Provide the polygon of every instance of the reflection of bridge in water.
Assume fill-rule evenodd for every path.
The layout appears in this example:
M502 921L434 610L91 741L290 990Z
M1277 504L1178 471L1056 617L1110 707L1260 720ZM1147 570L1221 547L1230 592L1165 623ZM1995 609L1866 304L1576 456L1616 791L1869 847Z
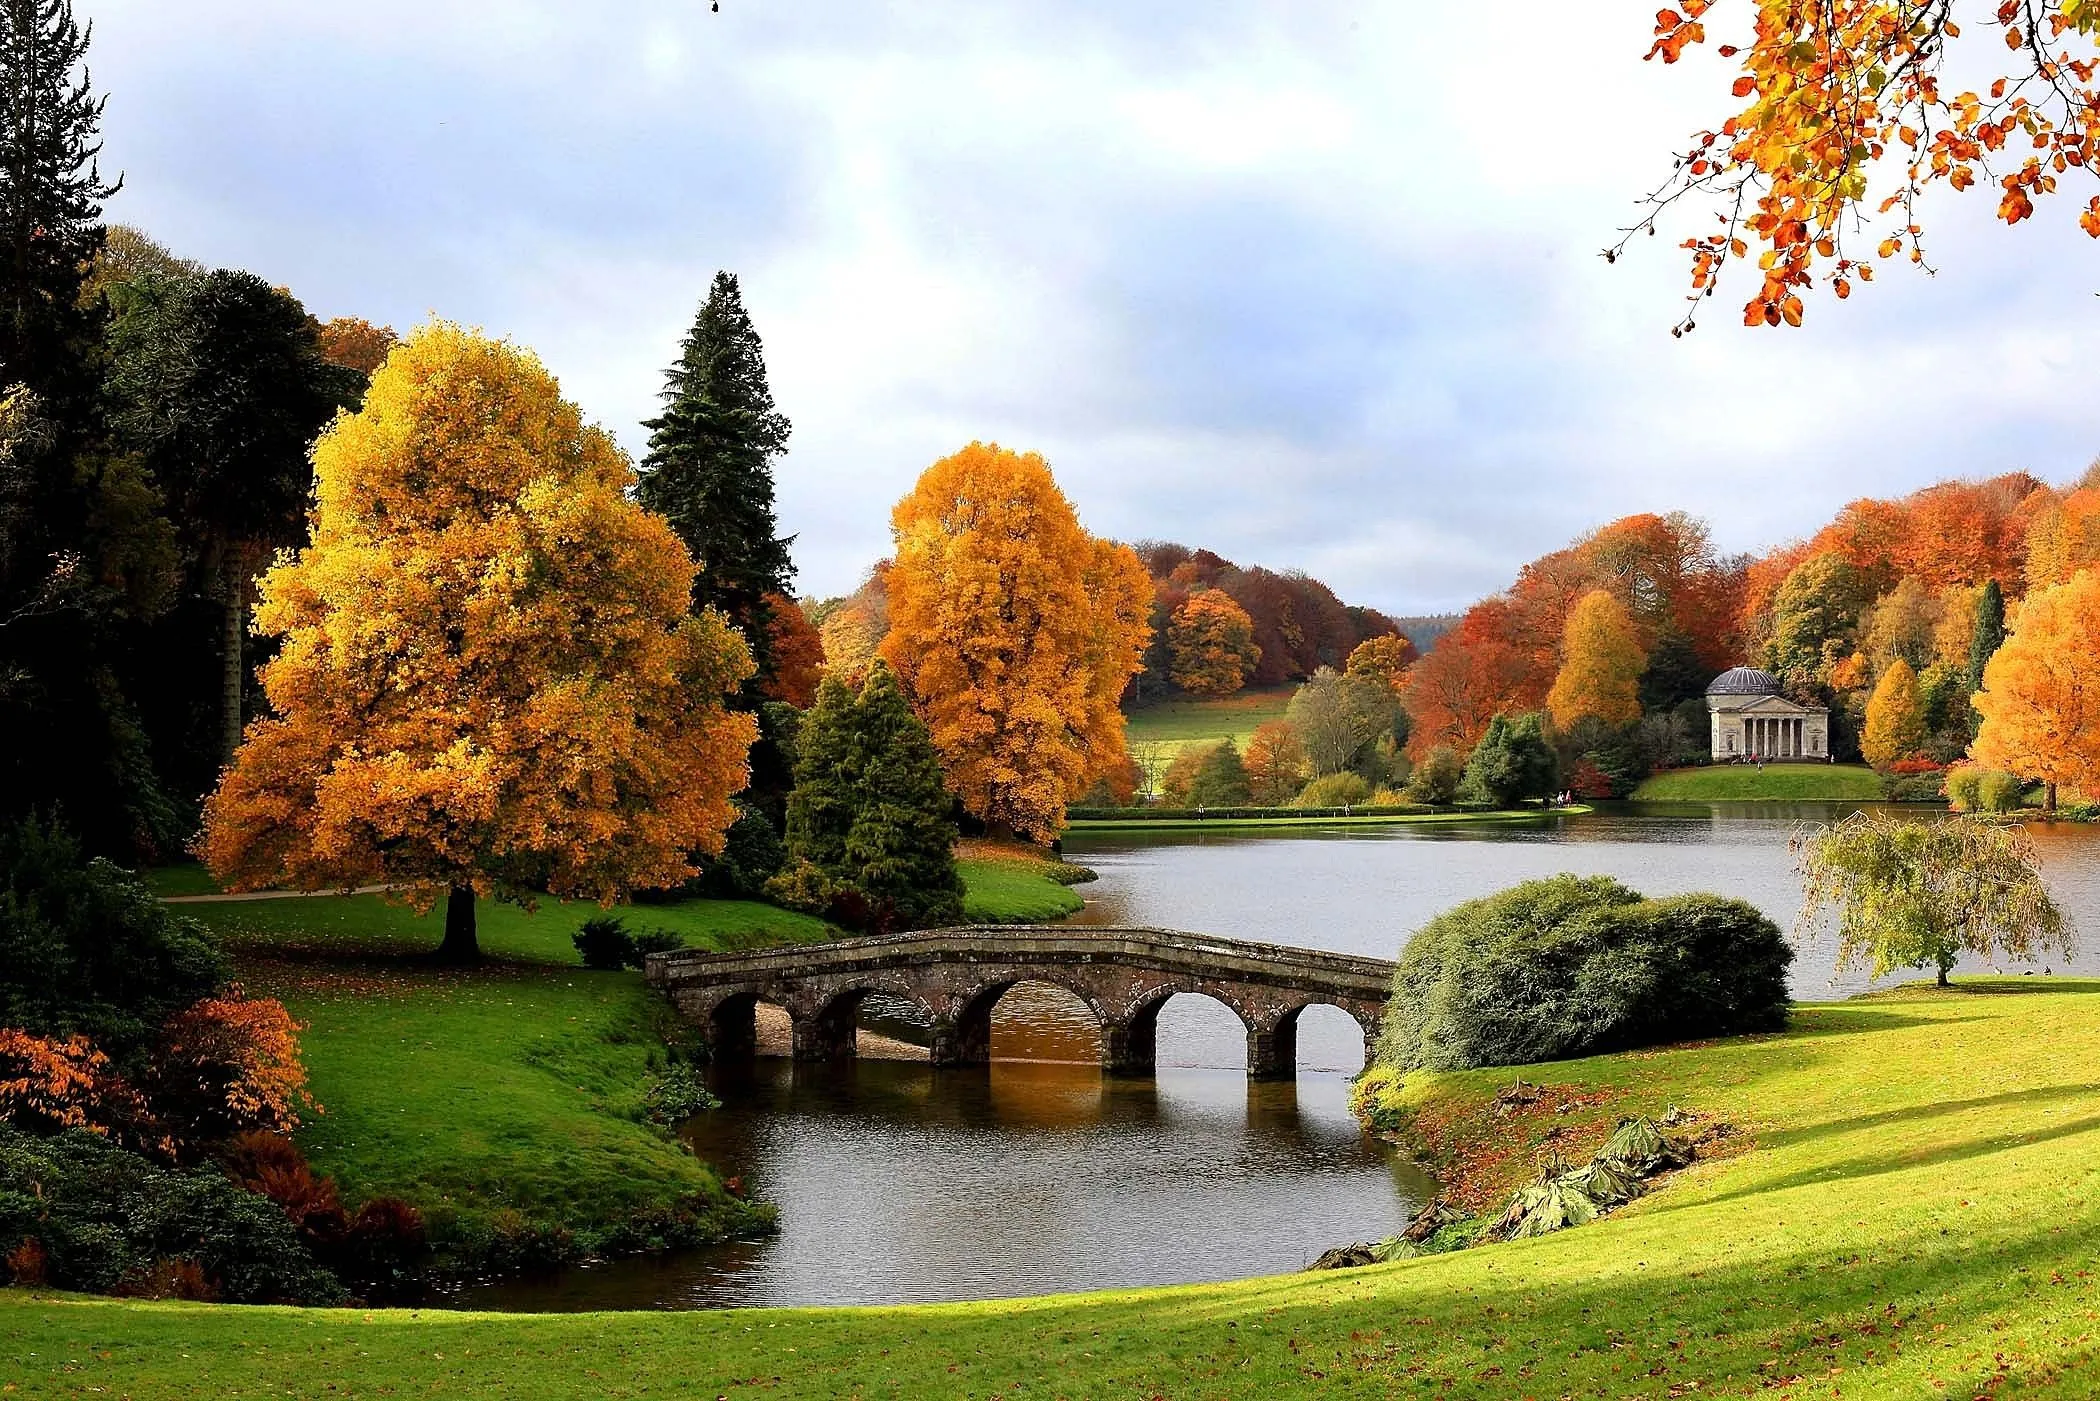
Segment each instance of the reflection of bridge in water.
M1351 1016L1363 1030L1367 1060L1395 967L1388 961L1159 929L979 925L732 953L672 952L650 955L646 976L690 1020L703 1027L718 1060L748 1059L755 1051L755 1005L762 1000L785 1008L793 1024L793 1055L800 1060L842 1059L854 1055L859 1006L872 993L901 999L917 1007L932 1026L931 1060L937 1067L982 1064L990 1061L992 1008L1003 994L1022 980L1052 984L1075 994L1100 1022L1105 1067L1114 1073L1150 1074L1154 1067L1159 1010L1175 994L1201 993L1233 1009L1246 1028L1248 1073L1259 1079L1295 1074L1298 1018L1308 1005L1333 1005Z

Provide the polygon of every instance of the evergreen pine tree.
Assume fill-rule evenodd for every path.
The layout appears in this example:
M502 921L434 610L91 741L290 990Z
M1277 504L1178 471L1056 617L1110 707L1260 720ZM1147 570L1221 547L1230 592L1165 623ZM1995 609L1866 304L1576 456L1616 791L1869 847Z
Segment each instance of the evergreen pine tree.
M752 694L768 674L766 593L788 594L793 571L788 538L778 536L774 505L773 462L785 449L791 425L776 409L768 386L761 341L743 306L736 276L719 271L666 379L663 414L643 425L651 430L649 449L639 468L638 500L647 508L666 517L701 567L693 585L693 608L718 607L743 629L760 667Z
M106 99L94 95L83 63L91 35L75 22L71 0L0 0L0 259L0 386L26 384L63 420L78 411L93 388L89 360L98 315L81 304L81 289L104 239L101 203L122 185L105 182L99 173L99 124Z
M802 719L795 741L795 785L787 804L786 836L789 862L807 862L836 878L844 871L846 842L858 809L857 703L852 692L830 676L821 683L814 706Z
M953 805L929 731L914 714L888 666L879 661L872 668L854 709L858 771L855 787L858 809L845 843L845 880L864 894L879 927L919 928L958 923L962 917L962 888L953 852L957 831L951 816Z
M1984 668L2005 640L2005 615L2003 595L1997 580L1993 579L1986 582L1976 605L1966 681L1968 690L1972 693L1982 688Z
M1203 808L1244 806L1250 802L1250 784L1243 759L1234 742L1229 738L1210 749L1190 786L1187 802L1190 806Z
M1505 808L1525 799L1548 797L1557 783L1557 757L1545 737L1542 718L1533 712L1513 718L1501 713L1494 717L1466 764L1461 790L1464 800Z

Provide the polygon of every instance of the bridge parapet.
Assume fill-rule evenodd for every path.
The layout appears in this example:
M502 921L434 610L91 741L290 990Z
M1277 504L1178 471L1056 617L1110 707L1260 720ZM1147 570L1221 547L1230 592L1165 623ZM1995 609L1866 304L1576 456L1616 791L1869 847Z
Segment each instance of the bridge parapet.
M982 1063L990 1058L990 1007L1016 982L1033 979L1065 987L1083 1000L1101 1022L1106 1064L1113 1072L1148 1073L1153 1069L1158 1010L1177 993L1202 993L1230 1006L1247 1026L1250 1073L1264 1077L1294 1074L1297 1017L1307 1005L1332 1004L1351 1014L1365 1033L1367 1053L1390 988L1394 965L1388 961L1165 929L1043 926L967 926L728 953L673 951L649 956L646 976L689 1018L707 1027L718 1056L749 1052L751 1009L760 1000L783 1005L794 1023L797 1058L818 1059L852 1055L857 1004L871 992L901 997L921 1008L933 1027L932 1059L937 1066Z

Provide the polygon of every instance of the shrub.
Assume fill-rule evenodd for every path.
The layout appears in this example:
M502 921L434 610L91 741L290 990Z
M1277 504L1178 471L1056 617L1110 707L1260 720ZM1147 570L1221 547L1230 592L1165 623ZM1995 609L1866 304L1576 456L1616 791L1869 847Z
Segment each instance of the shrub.
M674 951L687 947L687 941L680 935L672 931L658 928L639 931L631 937L629 965L638 969L644 967L648 954Z
M1948 770L1944 780L1944 793L1951 807L1958 812L1973 812L1979 810L1981 780L1984 772L1977 766L1966 764Z
M343 1209L334 1179L315 1175L298 1147L280 1135L259 1131L240 1135L228 1145L221 1162L231 1180L274 1203L295 1227L309 1252L368 1304L408 1301L420 1295L428 1247L422 1218L413 1206L394 1198L375 1198L365 1203L353 1217Z
M1978 791L1978 798L1981 809L1995 813L2009 813L2019 811L2024 804L2026 786L2023 780L2014 774L2000 770L1990 770L1982 776Z
M650 1086L644 1097L644 1108L650 1120L662 1124L676 1124L721 1106L721 1101L708 1089L697 1070L692 1065L680 1062L671 1066Z
M1463 774L1463 765L1456 751L1448 745L1437 745L1428 752L1410 775L1405 791L1412 801L1437 806L1447 806L1455 801Z
M634 943L621 918L613 916L594 916L584 922L572 936L572 941L587 968L602 971L616 971L626 967L633 956Z
M829 910L839 891L839 885L811 860L794 860L767 882L765 889L767 898L786 908L822 916Z
M1746 902L1701 894L1650 900L1609 878L1562 876L1523 884L1455 908L1424 925L1403 950L1381 1038L1379 1062L1392 1068L1448 1070L1549 1060L1685 1039L1781 1028L1789 1011L1784 972L1794 955L1773 923Z
M61 829L29 819L0 826L0 1024L49 1038L83 1034L123 1072L134 1069L171 1014L209 994L224 974L218 948L198 924L175 916L138 878L103 859L85 860L77 843Z
M276 999L246 999L235 984L225 996L205 999L171 1016L142 1083L150 1105L172 1134L177 1150L186 1152L251 1130L289 1133L299 1125L299 1106L311 1106L297 1035L303 1028Z
M1367 781L1353 772L1344 771L1315 778L1303 789L1292 805L1299 808L1324 808L1360 805L1371 797L1372 789Z
M0 1120L33 1133L49 1134L73 1127L132 1143L155 1140L144 1103L135 1090L113 1072L106 1057L84 1037L38 1038L18 1029L0 1027Z
M10 1243L10 1270L32 1263L51 1286L99 1293L162 1286L196 1287L229 1302L332 1304L344 1297L340 1282L316 1262L283 1212L266 1198L244 1191L215 1169L165 1169L98 1136L74 1129L49 1139L0 1126L0 1242ZM184 1262L195 1271L173 1272L174 1262Z

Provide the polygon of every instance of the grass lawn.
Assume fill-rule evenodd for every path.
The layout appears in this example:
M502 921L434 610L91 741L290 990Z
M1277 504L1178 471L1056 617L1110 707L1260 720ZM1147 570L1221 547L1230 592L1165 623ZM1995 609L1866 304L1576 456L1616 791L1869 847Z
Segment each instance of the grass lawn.
M1178 699L1136 709L1127 716L1127 742L1133 747L1158 742L1168 759L1191 743L1213 743L1229 737L1243 750L1249 736L1262 723L1283 718L1295 686L1247 690L1219 699Z
M1586 805L1576 804L1549 810L1537 808L1511 810L1431 812L1346 817L1281 815L1270 817L1209 819L1199 818L1148 819L1142 816L1108 819L1073 819L1068 826L1075 831L1202 829L1246 829L1384 825L1407 825L1521 821L1587 813L1594 810Z
M965 842L957 865L964 884L964 919L974 923L1035 923L1058 920L1083 908L1083 898L1051 874L1053 863L1046 857L1021 848L1001 846L985 842Z
M434 1240L458 1255L472 1255L552 1231L569 1233L587 1247L651 1214L682 1206L708 1235L752 1227L759 1218L727 1195L712 1171L644 1117L642 1098L665 1059L664 1006L635 972L600 973L583 970L569 936L598 906L547 901L535 914L487 900L479 905L479 935L490 964L472 971L445 970L420 961L442 935L442 912L423 915L371 894L182 905L180 910L216 929L235 955L237 973L252 993L278 996L308 1028L301 1036L313 1095L323 1107L296 1136L318 1169L337 1177L352 1201L379 1194L405 1197L429 1216ZM818 919L733 900L624 908L630 926L673 928L695 946L715 948L825 938L833 932Z
M1754 765L1720 765L1672 770L1656 774L1641 784L1632 796L1635 801L1677 801L1700 802L1741 801L1878 801L1884 796L1880 781L1872 769L1862 765L1771 763L1760 772Z
M1490 1152L1465 1175L1480 1180L1527 1171L1530 1152L1557 1128L1567 1157L1579 1158L1615 1115L1681 1104L1737 1126L1732 1145L1606 1221L1553 1236L1360 1270L1171 1289L927 1308L544 1316L225 1308L0 1292L0 1367L21 1396L441 1395L550 1398L678 1395L1235 1398L1280 1395L1524 1398L2092 1396L2100 1385L2100 984L2025 978L1803 1008L1791 1033L1527 1068L1520 1073L1550 1092L1541 1107L1498 1119L1487 1104L1519 1071L1426 1077L1402 1091L1427 1127Z

